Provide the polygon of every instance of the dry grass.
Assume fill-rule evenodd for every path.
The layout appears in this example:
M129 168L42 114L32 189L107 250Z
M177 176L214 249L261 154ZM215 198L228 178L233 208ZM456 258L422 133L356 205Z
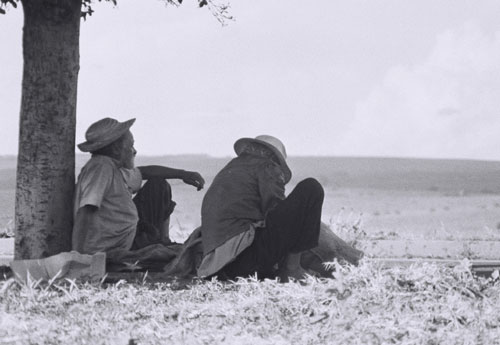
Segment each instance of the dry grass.
M179 290L177 284L139 282L133 283L119 282L115 284L82 284L55 282L45 285L33 282L22 286L12 280L0 282L0 344L253 344L500 344L500 318L498 311L500 288L497 271L492 279L474 278L466 260L460 266L449 268L428 264L406 268L384 269L366 261L358 268L336 266L335 279L318 279L310 277L301 283L280 284L275 281L258 282L252 279L240 280L234 283L208 282L194 282L191 287Z

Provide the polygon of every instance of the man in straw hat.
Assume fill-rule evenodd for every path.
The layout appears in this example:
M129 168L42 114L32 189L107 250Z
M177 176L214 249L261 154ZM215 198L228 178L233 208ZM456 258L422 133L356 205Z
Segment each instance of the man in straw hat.
M92 156L82 169L76 186L74 210L74 225L72 237L72 249L87 255L105 251L109 261L132 260L144 258L153 260L158 258L168 260L175 256L175 251L166 253L163 248L171 243L169 236L169 218L175 206L167 179L180 179L201 191L205 182L199 173L160 166L150 166L134 167L134 159L137 152L134 147L134 139L130 129L136 119L121 122L111 118L104 118L91 125L86 132L86 141L77 146L82 152L90 152ZM142 187L142 180L148 180ZM138 194L132 199L134 193Z
M306 272L325 277L333 277L323 263L337 260L357 265L363 253L336 236L328 226L321 222L321 212L324 193L322 186L314 178L308 178L298 183L291 193L285 198L285 186L290 180L292 174L286 162L286 150L281 141L265 134L252 139L246 137L235 142L234 148L238 157L231 160L215 177L203 200L201 213L202 225L193 231L174 260L164 267L164 274L185 278L194 275L206 278L217 277L224 280L257 274L258 278L271 278L280 277L281 281L287 281L289 277L300 279Z
M285 186L291 179L291 172L286 162L286 151L282 142L273 136L261 135L254 138L242 138L235 142L234 147L237 157L233 159L218 173L203 199L202 210L201 238L203 245L203 258L198 270L198 275L205 277L216 276L223 279L233 279L238 276L247 276L256 274L261 278L280 276L284 281L289 277L298 279L303 277L306 272L300 263L302 253L317 246L320 231L322 207L324 196L323 188L317 180L310 178L300 181L291 193L285 198ZM277 273L274 268L279 263L281 269Z

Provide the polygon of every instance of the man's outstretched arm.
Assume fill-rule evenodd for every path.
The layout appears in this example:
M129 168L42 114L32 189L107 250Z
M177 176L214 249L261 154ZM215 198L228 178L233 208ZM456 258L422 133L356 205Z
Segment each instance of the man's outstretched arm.
M205 182L201 175L197 172L188 171L184 170L171 168L163 166L153 165L143 166L138 167L142 175L143 179L147 180L148 179L157 177L165 179L181 179L185 183L196 187L199 192L204 186Z

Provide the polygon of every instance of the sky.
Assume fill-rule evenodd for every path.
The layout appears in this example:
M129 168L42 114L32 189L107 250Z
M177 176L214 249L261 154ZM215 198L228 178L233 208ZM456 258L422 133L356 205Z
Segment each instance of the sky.
M185 0L180 7L168 6L158 0L120 0L116 7L109 3L96 3L94 15L81 23L80 62L77 114L77 143L83 142L86 128L102 117L113 117L121 121L138 118L132 129L139 154L154 155L183 154L233 155L232 144L239 138L268 134L276 136L284 142L289 155L315 155L447 158L500 160L500 0L348 0L316 0L312 2L293 0L230 0L230 13L235 19L222 26L206 8L197 8L195 0ZM0 17L0 108L2 123L0 130L0 154L16 154L22 77L22 8L17 8Z

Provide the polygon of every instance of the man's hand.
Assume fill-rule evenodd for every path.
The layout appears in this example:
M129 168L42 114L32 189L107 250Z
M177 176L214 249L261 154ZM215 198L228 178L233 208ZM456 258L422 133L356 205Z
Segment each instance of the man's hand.
M205 182L201 175L197 172L185 171L183 174L182 179L184 183L191 185L197 188L198 191L202 189L203 189Z

